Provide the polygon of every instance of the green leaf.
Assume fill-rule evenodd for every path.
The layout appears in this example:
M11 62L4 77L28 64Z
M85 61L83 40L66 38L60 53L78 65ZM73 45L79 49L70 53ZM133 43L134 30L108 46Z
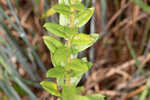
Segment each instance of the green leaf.
M44 41L44 42L48 48L53 54L54 52L57 48L64 46L63 45L61 42L50 36L45 36L43 37Z
M84 45L89 44L93 41L94 41L94 38L92 36L82 33L78 33L80 34L75 35L72 40L71 42L74 44L80 45Z
M83 96L78 96L77 95L76 100L92 100L88 98L89 97Z
M80 11L79 13L78 11L76 18L75 16L75 21L76 27L81 27L85 25L89 20L90 19L94 12L94 8L88 8L88 9Z
M81 3L77 3L72 5L71 4L71 8L75 10L79 10L78 11L84 10L84 5Z
M91 94L89 95L85 95L91 100L104 100L104 96L100 94Z
M53 60L55 65L58 66L65 66L68 60L68 58L71 54L71 49L70 49L66 47L62 47L60 48L59 48L55 51L53 56L52 57Z
M14 82L13 87L16 91L18 94L23 95L27 95L27 93L21 88L23 87L20 87L16 82L15 84Z
M91 35L95 40L95 41L99 39L99 34L95 33L91 33Z
M77 85L80 80L82 75L86 72L88 71L88 70L91 66L92 65L91 62L83 61L85 60L76 59L72 59L72 61L65 67L67 68L71 68L72 69L69 73L71 77L71 83L75 85Z
M136 3L136 5L137 5L145 11L150 14L150 6L142 1L143 0L131 0L131 1Z
M91 33L93 34L89 35L82 33L78 33L80 34L76 34L71 41L71 45L74 51L75 52L79 52L84 50L89 47L94 43L95 43L99 36L98 34Z
M84 57L83 59L82 57L82 62L86 63L86 64L89 70L91 68L92 64L91 62L88 62L86 57Z
M77 95L79 96L75 96L77 97L76 100L104 100L104 96L103 96L99 94L91 94L89 95L83 96Z
M84 91L84 87L78 87L76 88L77 94L79 94Z
M62 95L62 99L65 100L76 100L77 90L76 92L76 87L74 86L67 87L69 86L63 86Z
M42 14L42 18L45 18L53 15L57 12L52 8L49 9L45 12Z
M79 73L81 75L79 76L78 74L78 77L71 77L71 84L75 85L76 86L77 86L81 79L83 74ZM74 74L74 76L75 76L75 75Z
M44 26L48 31L58 36L62 37L66 39L71 37L74 36L77 31L77 28L71 28L66 26L58 25L60 24L50 23L46 23Z
M57 85L60 86L64 86L65 84L65 76L60 77L62 78L57 78Z
M68 64L67 67L71 68L73 71L81 73L79 72L83 72L83 73L88 71L88 66L87 68L86 62L85 64L82 60L78 59L72 59L71 63Z
M76 0L76 3L81 3L82 0Z
M64 4L60 4L53 6L53 9L57 12L61 14L69 16L71 14L71 10L69 6Z
M64 67L58 66L60 67L55 67L47 71L49 72L46 73L46 77L59 78L64 77L65 73L65 71Z
M70 22L70 21L69 17L68 17L64 15L60 14L59 19L59 21L60 25L67 26ZM69 1L71 0L59 0L59 4L64 4L69 5L70 4Z
M58 96L60 96L60 92L59 92L56 84L52 82L48 81L43 81L39 84L41 84L43 88L53 95Z

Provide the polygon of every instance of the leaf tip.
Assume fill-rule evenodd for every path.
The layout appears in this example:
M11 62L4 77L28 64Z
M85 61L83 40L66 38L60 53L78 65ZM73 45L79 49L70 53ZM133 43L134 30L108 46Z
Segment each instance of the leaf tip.
M48 39L48 36L44 36L42 37L43 39L44 40Z
M50 77L47 71L46 76L48 79Z
M45 29L47 27L47 23L46 22L43 26Z
M40 85L43 86L44 82L43 80L41 83L40 81Z

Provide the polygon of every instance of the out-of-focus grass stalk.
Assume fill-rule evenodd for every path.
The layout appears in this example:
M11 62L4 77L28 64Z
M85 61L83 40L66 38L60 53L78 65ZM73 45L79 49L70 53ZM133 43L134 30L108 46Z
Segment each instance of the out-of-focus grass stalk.
M140 96L139 100L146 100L146 98L150 92L149 90L150 84L150 78L147 79L146 87Z
M119 8L120 3L119 5L120 1L120 0L114 0L115 6L117 11Z
M17 16L11 4L10 0L7 0L8 6L9 7L12 14L16 21L17 25L19 29L19 32L18 32L20 36L24 41L29 48L31 49L32 53L35 58L35 59L39 65L39 66L44 73L46 72L45 66L44 66L39 57L36 53L29 41L26 36L26 34L24 30L25 29L23 29L18 17Z
M90 34L95 33L95 11L91 19L90 24ZM96 54L94 54L95 52L95 48L92 46L89 51L89 59L92 63L93 61L94 63L95 57L94 55ZM92 7L95 8L95 5L96 1L94 0L92 0Z
M21 80L21 78L19 74L15 68L17 68L14 62L12 62L12 58L15 57L16 57L18 61L19 61L22 66L26 66L26 68L24 67L27 71L28 72L30 72L30 76L33 78L35 75L35 73L31 72L31 67L30 69L28 63L27 65L27 61L26 58L21 54L23 54L19 48L18 48L17 44L13 41L11 36L7 33L9 33L9 29L4 25L4 21L3 24L0 25L0 30L1 34L0 35L1 40L0 45L1 45L0 48L0 64L2 68L3 66L4 70L2 71L6 73L4 74L9 74L9 77L11 77L12 81L17 83L22 89L23 87L23 91L24 89L25 91L29 96L30 100L37 100L37 98L30 90ZM10 92L14 91L13 92L13 93L17 93L13 88L12 86L7 85L7 88L2 88L5 87L7 81L8 83L9 79L8 78L4 78L4 80L1 80L1 82L0 86L3 90L10 98L14 98L14 100L22 100L20 99L16 99L20 97L18 97ZM15 24L10 21L8 22L11 22L15 27ZM5 40L6 39L5 41L3 36L2 38L2 35L5 36ZM0 15L2 19L2 12ZM1 11L3 10L1 9L0 9ZM8 16L7 16L8 18L10 17Z
M10 97L14 100L21 100L21 99L17 93L11 85L9 85L9 81L7 77L6 78L7 74L7 73L2 70L2 66L6 68L7 68L8 64L7 66L7 62L6 64L4 60L3 61L1 54L0 57L0 88ZM11 73L14 73L10 71L8 71Z
M6 72L14 76L18 76L19 77L20 76L16 70L15 69L16 66L13 64L7 56L6 52L4 51L7 51L2 49L4 49L1 45L0 50L0 63L4 68Z
M8 80L4 79L0 79L0 87L8 96L9 98L10 96L11 100L21 100L20 96L18 95L12 86L10 86Z
M85 2L85 7L88 7L86 8L90 7L91 1L94 1L92 0L84 0Z
M1 53L0 59L0 63L5 69L7 73L8 71L8 74L12 77L13 81L14 81L26 92L29 96L30 100L37 100L36 96L32 93L28 87L22 82L20 78L21 78L14 69L11 65L9 65L9 63L10 62L10 64L12 64L14 63L11 63L11 61L8 62L7 62L9 59L10 58L2 59L6 57L6 55L4 55L5 54L3 51L3 55L3 57ZM4 92L8 93L5 91L4 91ZM4 79L7 80L9 79Z
M18 78L17 77L13 77L15 82L25 91L26 91L26 92L28 95L30 99L31 100L38 100L38 99L30 89Z
M139 54L142 54L144 50L146 42L147 41L150 28L150 18L149 18L146 24L146 28L144 34L142 41L142 43L140 49Z
M13 85L14 83L18 85L19 87L20 88L28 95L29 99L30 100L37 100L37 98L35 94L29 89L27 85L38 88L42 88L41 87L38 82L33 81L33 80L37 80L38 77L39 80L39 75L37 76L37 72L35 72L35 69L37 69L33 66L39 66L45 74L46 70L44 66L39 57L35 51L33 47L27 38L26 33L23 28L20 22L20 20L18 16L15 12L13 7L11 3L11 0L7 0L7 3L12 15L15 19L15 22L11 21L10 17L5 11L0 4L0 8L0 50L0 89L6 94L13 100L21 100L19 96L19 94L15 87ZM6 19L9 25L17 32L24 42L27 47L27 49L22 48L17 42L18 42L12 34L10 29L9 28L6 24ZM26 80L21 77L20 74L16 68L18 68L18 67L13 59L14 59L22 66L18 66L24 68L26 72L28 72L32 80ZM18 12L20 10L19 1L20 0L15 0ZM31 61L32 64L28 64L30 63L27 61ZM2 76L3 74L3 78Z
M18 45L17 47L17 45L8 34L8 32L7 34L5 30L4 29L6 28L2 28L4 27L0 25L1 26L0 30L3 32L1 34L5 35L8 41L3 42L7 47L9 51L7 52L10 54L10 58L16 57L16 59L20 62L18 63L22 64L22 66L29 74L34 81L36 78L36 76L35 78L36 72L34 75L34 73L31 66L31 69L29 64L28 64L27 60L22 54L21 50L20 50ZM6 29L7 31L10 29Z
M142 54L145 46L145 44L147 40L148 35L150 28L150 19L148 19L148 22L147 22L145 31L143 39L142 38L142 43L141 48L139 54ZM135 5L137 5L149 14L150 14L150 6L145 3L141 0L129 0L135 3L137 4ZM149 93L150 82L150 78L147 79L146 87L140 96L139 100L146 100L146 98L150 92ZM150 46L150 38L147 45L147 47L144 53L145 55L149 52ZM142 66L139 67L142 67L138 70L142 69L143 71Z
M126 42L128 47L131 54L131 55L135 61L136 66L138 67L138 72L139 70L141 74L144 74L144 70L142 66L141 65L140 61L138 60L135 52L131 45L131 44L127 36L126 37Z
M16 2L16 7L18 12L20 12L19 0L15 0Z
M90 34L95 33L95 23L96 25L95 20L95 11L90 21ZM89 60L93 63L95 60L95 48L92 46L89 50ZM87 79L91 72L91 70L89 70L85 75L86 80ZM95 4L96 2L97 1L93 0L90 2L92 3L92 7L95 8ZM90 4L89 0L88 3L89 4ZM86 6L88 6L87 4Z
M101 14L101 21L102 33L101 34L102 36L106 34L107 30L106 27L107 15L106 16L107 8L107 0L100 0L100 2L101 10L100 8Z

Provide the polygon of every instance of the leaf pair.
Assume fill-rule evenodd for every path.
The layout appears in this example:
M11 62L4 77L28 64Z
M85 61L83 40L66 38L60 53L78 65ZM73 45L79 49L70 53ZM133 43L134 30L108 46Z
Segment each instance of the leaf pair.
M69 68L71 72L70 74L71 74L72 77L80 77L83 73L87 72L89 68L90 68L92 64L90 62L86 62L82 60L78 59L72 59L70 63L69 64L65 64L67 65L63 67L62 66L58 66L57 68L57 66L49 70L46 75L47 77L56 78L60 78L65 77L66 74L69 74L66 69L68 69Z
M93 14L94 12L94 8L92 8L84 9L84 5L80 4L82 3L79 3L70 5L59 4L54 6L45 13L44 12L43 17L51 16L52 15L56 13L56 12L61 14L67 17L71 16L69 15L73 15L75 16L75 20L74 22L76 23L74 23L76 27L81 27L87 23ZM73 13L72 14L72 9L73 11L75 10L79 12Z
M48 31L49 31L58 36L65 38L65 39L72 38L71 43L72 48L74 52L80 52L91 46L92 44L96 42L96 41L99 37L99 35L98 34L94 34L94 33L90 35L89 35L82 33L78 33L77 35L77 30L75 28L71 28L64 26L52 23L48 23L44 25ZM53 52L56 50L56 48L64 46L63 45L63 44L54 38L50 37L44 37L44 39L43 37L44 41L52 53Z
M44 41L44 42L48 48L51 52L52 64L53 62L54 66L65 66L67 62L68 58L71 54L71 49L66 47L67 46L64 46L61 42L54 38L50 36L45 36L43 37Z
M58 89L56 84L52 82L48 81L44 81L40 83L43 87L43 88L53 95L58 96L62 98L62 100L104 100L104 96L103 96L99 94L94 94L83 96L78 95L83 91L83 88L81 87L76 88L75 86L69 86L71 87L63 86L63 89L61 94Z
M61 97L63 100L74 100L72 99L77 100L76 97L76 96L82 92L83 90L83 88L81 87L76 88L75 86L71 86L69 87L65 85L63 87L62 93L60 93L57 87L57 84L54 83L49 81L43 81L39 84L41 84L43 88L53 95Z

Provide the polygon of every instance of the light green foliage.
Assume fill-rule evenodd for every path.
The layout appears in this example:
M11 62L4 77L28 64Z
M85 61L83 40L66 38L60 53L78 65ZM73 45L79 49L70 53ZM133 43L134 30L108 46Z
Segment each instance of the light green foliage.
M53 61L54 59L54 64L57 66L65 66L67 63L68 58L71 54L71 49L70 49L66 47L61 47L63 48L59 48L55 51L53 56L52 57Z
M92 100L88 98L89 97L83 96L77 96L77 98L76 96L77 100Z
M71 14L70 7L70 6L64 4L61 4L53 6L53 8L51 9L53 9L58 13L68 16Z
M79 11L84 10L84 5L80 3L76 3L78 4L73 4L72 3L71 8L76 10Z
M104 96L103 96L99 94L90 94L92 95L81 96L77 96L77 99L75 100L104 100Z
M88 63L90 62L85 62L79 59L72 59L72 60L66 67L71 69L71 71L70 75L73 77L79 77L84 74L84 73L88 71L89 68L88 67L87 63Z
M104 100L104 96L99 94L91 94L86 96L91 100Z
M64 86L63 88L62 95L62 99L65 100L77 100L75 99L77 94L76 87L75 86L71 86L67 87L69 86Z
M40 83L43 87L43 88L49 92L53 95L58 96L60 96L60 94L57 88L57 85L55 83L47 81L44 81Z
M48 31L60 37L67 39L71 37L76 33L77 33L77 29L75 28L71 28L66 26L58 25L60 24L50 23L46 23L44 26Z
M55 67L51 69L46 73L46 77L59 78L60 78L64 77L65 73L65 68L63 67Z
M46 90L53 95L58 96L59 96L59 100L104 100L104 98L102 95L98 94L89 95L81 96L80 93L84 90L83 87L76 87L81 78L83 74L89 70L93 63L89 62L88 62L86 58L78 59L77 56L78 53L86 49L96 42L97 39L98 41L99 36L98 34L94 34L94 33L90 35L83 33L78 33L78 28L81 27L87 23L93 14L94 12L94 8L85 8L83 4L82 5L81 0L59 0L60 4L56 5L53 6L49 11L50 15L57 13L61 14L60 15L60 21L64 21L65 22L60 22L60 24L50 23L50 22L45 24L44 27L50 32L56 35L57 36L65 39L65 43L63 43L50 36L44 36L43 38L46 45L49 49L51 52L51 59L54 66L55 67L51 69L46 73L46 77L51 78L56 78L57 82L57 85L54 83L46 81L41 82L41 84L45 90ZM61 92L56 88L58 87L62 88Z
M94 10L94 8L87 8L89 9L81 10L81 11L77 13L75 20L75 23L77 27L81 27L87 23L93 14Z
M44 41L44 42L47 46L49 50L53 53L54 53L57 48L63 47L63 44L61 42L50 36L45 36L43 37Z
M71 44L74 52L79 52L84 50L89 47L94 43L95 43L98 38L99 35L98 34L94 34L94 33L91 35L89 35L82 33L78 34L76 34L71 41Z

